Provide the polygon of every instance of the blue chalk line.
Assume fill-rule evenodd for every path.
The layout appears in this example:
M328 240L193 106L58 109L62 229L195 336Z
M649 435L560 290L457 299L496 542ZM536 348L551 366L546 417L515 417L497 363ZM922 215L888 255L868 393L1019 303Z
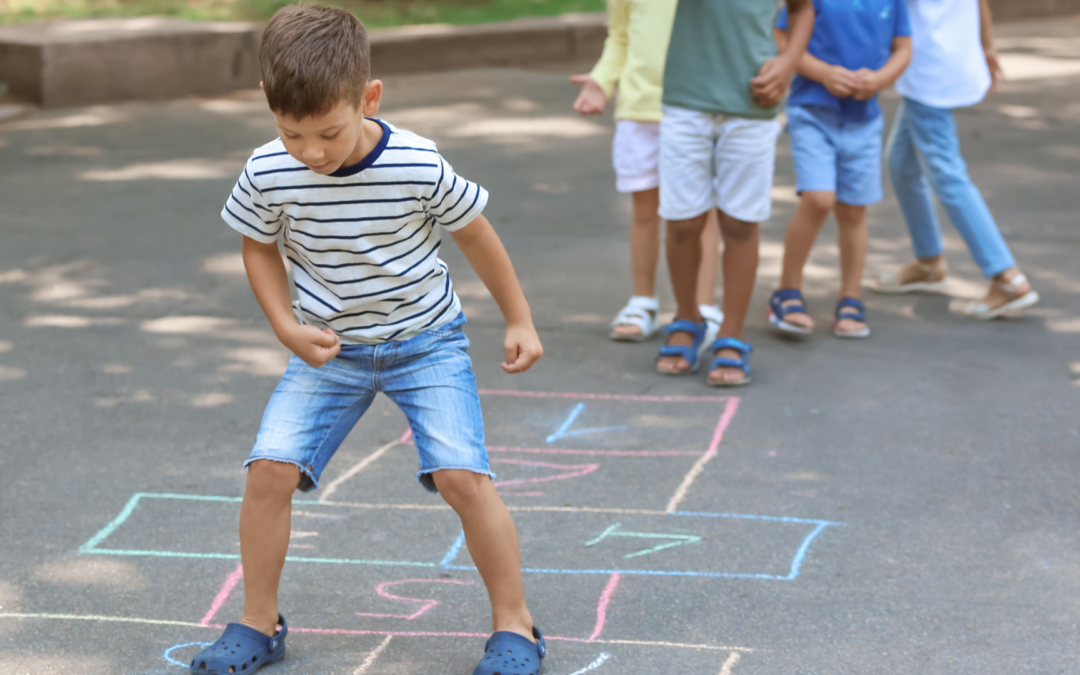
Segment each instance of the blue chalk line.
M190 642L172 646L165 650L162 655L165 660L171 664L186 668L190 665L187 663L181 662L172 657L172 653L176 650L191 646L199 646L204 648L213 644L212 642Z
M547 443L552 443L563 438L593 433L598 433L610 431L626 430L627 426L615 426L592 428L570 431L568 430L574 423L585 407L584 403L579 402L571 411L568 417L556 431L545 439Z

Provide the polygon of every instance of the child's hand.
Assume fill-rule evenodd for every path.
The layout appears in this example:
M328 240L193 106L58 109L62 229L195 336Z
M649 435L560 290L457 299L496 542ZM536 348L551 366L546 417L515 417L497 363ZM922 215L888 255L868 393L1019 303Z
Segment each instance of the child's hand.
M506 361L500 365L506 373L518 373L527 371L543 355L543 348L535 328L530 319L519 323L508 325L504 343Z
M780 104L794 74L794 70L784 57L776 57L764 62L757 76L751 80L750 86L752 99L759 106L763 108L771 108Z
M856 80L855 90L852 96L855 100L862 101L868 100L877 94L883 89L885 85L882 81L881 72L862 68L854 73Z
M984 48L984 52L991 78L991 85L989 91L994 92L998 91L999 85L1005 78L1005 73L1003 68L1000 63L999 57L996 48L992 47L988 48Z
M582 84L582 89L573 106L576 111L585 116L602 114L606 105L607 97L597 82L589 74L572 75L570 79L573 84Z
M834 65L828 68L826 76L822 83L830 93L839 98L847 98L855 95L859 85L859 79L855 73L841 66Z
M298 357L310 366L317 368L322 366L337 356L341 347L339 336L329 329L320 330L312 326L297 324L294 328L290 328L288 334L281 336L281 342Z

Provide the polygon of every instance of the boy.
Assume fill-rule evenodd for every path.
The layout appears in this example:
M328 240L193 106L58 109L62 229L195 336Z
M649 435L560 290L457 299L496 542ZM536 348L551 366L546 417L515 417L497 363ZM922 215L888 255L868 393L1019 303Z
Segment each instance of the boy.
M837 338L865 338L871 335L860 294L868 242L866 208L882 199L881 162L883 115L876 94L893 83L910 61L912 51L906 0L864 0L855 4L814 0L815 28L807 50L800 61L786 110L800 204L786 231L782 271L778 290L770 297L768 315L770 323L784 333L810 334L814 325L801 295L802 271L819 230L831 211L835 210L839 236L841 286L832 329ZM787 16L782 10L775 37L781 46L786 42Z
M781 125L774 119L813 29L814 15L811 0L786 0L791 26L786 50L779 56L772 32L778 9L775 0L679 0L665 71L660 166L660 215L667 220L668 267L678 307L675 321L664 329L671 336L660 352L656 370L666 375L685 375L698 370L698 351L704 343L705 325L693 297L700 257L699 237L708 210L717 207L723 241L724 318L718 338L708 348L714 354L707 383L722 387L743 386L751 383L748 355L752 347L740 339L755 280L758 261L758 223L770 214L775 147Z
M253 292L280 341L295 354L268 405L248 466L239 528L246 600L242 622L228 625L221 639L192 660L192 673L241 673L282 659L287 627L277 608L279 582L289 542L292 492L317 487L324 466L380 390L406 413L420 457L419 482L430 491L437 491L460 516L469 550L490 595L495 630L473 675L537 673L546 645L525 604L515 526L492 483L485 446L479 399L462 326L465 322L445 264L437 258L441 228L449 232L507 317L505 372L527 371L543 352L510 260L493 229L481 213L488 199L485 189L455 174L430 141L373 118L380 105L382 83L371 79L367 37L361 21L341 10L315 6L288 6L278 11L263 33L260 51L262 86L282 137L254 151L222 213L224 220L243 235L243 257ZM294 319L288 279L277 245L280 240L292 265L300 322ZM512 649L521 668L506 670L499 656Z
M906 220L917 259L894 274L883 275L876 290L887 294L946 290L948 272L941 233L930 190L937 196L990 284L985 296L966 305L966 315L979 319L992 319L1034 305L1040 299L1018 267L978 189L971 182L960 149L952 109L977 104L988 91L995 91L1003 74L993 42L992 17L987 0L938 0L932 2L909 0L914 54L910 67L896 84L903 101L891 132L889 158L892 182Z
M657 315L659 305L655 293L656 268L659 256L659 128L664 64L678 0L608 0L609 28L602 55L590 74L572 76L570 80L583 86L573 108L583 115L600 115L618 84L619 96L615 113L616 127L612 153L618 191L632 194L633 213L630 240L631 266L634 294L612 323L610 336L612 340L638 342L647 340L659 330ZM723 318L719 308L714 304L717 267L719 260L719 238L714 212L710 211L702 237L703 259L698 277L697 302L713 339Z

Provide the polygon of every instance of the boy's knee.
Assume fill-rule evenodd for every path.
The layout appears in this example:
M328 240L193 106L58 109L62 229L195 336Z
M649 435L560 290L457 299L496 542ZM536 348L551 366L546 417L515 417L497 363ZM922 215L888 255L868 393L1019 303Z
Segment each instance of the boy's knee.
M431 475L440 494L450 505L465 504L475 501L480 495L483 481L490 481L489 477L485 475L466 470L440 470Z
M666 224L668 240L673 243L678 244L683 244L695 241L700 237L704 220L700 218L695 219L676 221L668 221Z
M819 216L828 215L834 208L836 201L834 192L824 191L808 191L802 193L801 198L806 205L815 215Z
M719 220L721 235L725 241L740 243L748 240L756 236L758 224L738 220L726 215L722 215Z
M298 467L292 464L270 460L260 459L252 462L248 467L247 484L247 491L260 496L270 496L291 495L299 485L301 475Z

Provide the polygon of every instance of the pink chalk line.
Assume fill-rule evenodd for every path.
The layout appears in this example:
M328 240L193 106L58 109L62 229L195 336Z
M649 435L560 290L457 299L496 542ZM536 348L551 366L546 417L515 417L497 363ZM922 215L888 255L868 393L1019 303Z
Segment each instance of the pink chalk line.
M384 582L376 586L376 594L389 599L423 604L418 610L410 615L367 613L356 612L358 616L385 618L397 618L411 621L421 616L441 602L431 599L419 599L403 597L392 594L385 590L387 587L410 583L424 583L447 584L471 586L472 582L440 579L410 579L398 581Z
M583 393L559 392L543 392L504 390L480 389L478 394L485 395L490 395L543 398L577 398L587 400L618 400L652 402L723 402L731 399L731 397L717 396L664 396L630 395Z
M410 426L404 433L398 441L399 444L404 444L410 442L412 438L412 431Z
M602 450L580 449L530 448L507 446L487 446L488 452L511 453L554 454L583 455L610 456L645 457L694 456L699 457L705 453L701 451L692 450L688 451L678 450L657 450L653 451L645 450Z
M620 576L617 572L612 574L608 582L599 599L596 616L596 623L592 633L586 641L591 642L597 639L601 634L606 622L607 609L620 580Z
M494 459L491 463L508 464L565 470L561 473L552 475L522 479L518 479L494 482L495 487L504 487L569 479L583 476L591 473L599 468L600 464L590 464L570 465L522 460L506 459Z
M712 439L706 453L699 458L687 473L664 510L670 512L676 511L679 505L685 498L689 489L698 476L702 473L706 464L717 455L719 446L722 440L724 433L734 417L741 399L732 397L728 399L714 432Z
M205 626L209 626L211 621L227 599L236 585L243 576L243 569L242 565L238 565L234 571L227 577L216 596L215 596L207 613L200 621L200 625Z

